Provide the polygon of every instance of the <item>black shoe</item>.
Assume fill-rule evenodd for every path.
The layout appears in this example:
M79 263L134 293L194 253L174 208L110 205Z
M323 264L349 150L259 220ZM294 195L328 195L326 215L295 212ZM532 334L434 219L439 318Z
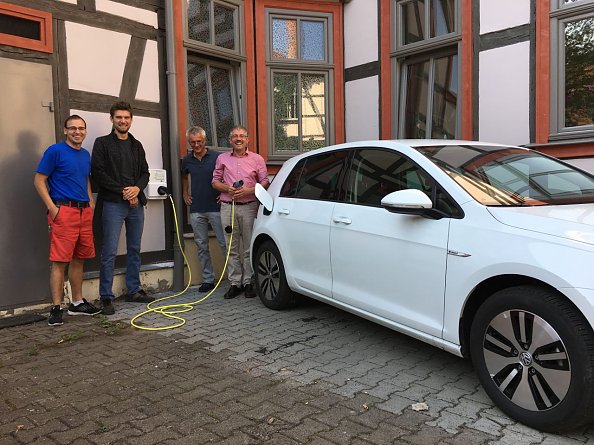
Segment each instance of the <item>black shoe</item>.
M101 299L101 313L104 315L111 315L115 314L115 308L113 303L111 299Z
M198 291L203 293L211 290L215 287L213 283L209 283L205 282L201 284L198 290Z
M243 291L241 287L232 284L228 291L224 294L224 299L230 299L234 298L242 293Z
M125 297L125 301L128 302L145 303L149 303L156 300L155 299L155 298L148 295L146 293L143 289L139 290L133 294L127 294Z
M68 315L89 315L91 316L96 315L102 312L102 310L96 307L90 303L89 304L85 298L81 304L75 306L74 304L70 303L68 310Z
M253 298L257 296L255 289L253 284L249 283L249 284L244 285L243 290L244 288L245 298Z
M57 306L52 306L48 320L48 325L51 326L58 326L63 324L62 315L63 317L63 311L60 306L55 305Z

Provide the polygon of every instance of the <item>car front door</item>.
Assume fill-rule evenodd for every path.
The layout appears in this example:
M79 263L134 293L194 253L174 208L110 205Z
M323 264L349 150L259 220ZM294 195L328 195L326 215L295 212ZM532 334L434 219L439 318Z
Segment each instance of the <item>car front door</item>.
M385 195L397 190L415 188L431 194L432 182L424 172L407 158L396 151L376 148L363 148L354 154L346 180L346 198L334 206L330 228L331 259L333 283L332 292L335 299L364 311L433 336L441 337L443 318L447 246L450 218L430 219L419 216L392 213L381 207L380 202Z

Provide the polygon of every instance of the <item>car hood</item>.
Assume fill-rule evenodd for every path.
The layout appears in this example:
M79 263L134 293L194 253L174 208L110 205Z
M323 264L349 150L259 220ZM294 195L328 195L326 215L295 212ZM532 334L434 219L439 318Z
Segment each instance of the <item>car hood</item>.
M495 219L504 224L522 229L564 238L589 244L594 246L594 204L538 206L530 207L488 207L488 211L492 214Z

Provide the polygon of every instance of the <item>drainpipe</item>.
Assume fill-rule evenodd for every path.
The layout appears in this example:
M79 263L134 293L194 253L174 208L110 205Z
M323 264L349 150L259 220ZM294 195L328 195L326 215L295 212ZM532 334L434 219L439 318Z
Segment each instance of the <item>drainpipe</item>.
M177 110L177 88L176 81L177 74L175 60L175 49L174 28L175 24L173 0L165 0L166 33L167 77L168 104L169 124L169 138L171 174L171 192L174 199L175 210L177 215L177 226L183 232L182 207L181 176L179 165L180 154L179 151L179 118ZM173 245L174 253L173 286L173 291L181 291L184 286L184 262L181 248L175 236ZM183 245L183 233L180 237Z

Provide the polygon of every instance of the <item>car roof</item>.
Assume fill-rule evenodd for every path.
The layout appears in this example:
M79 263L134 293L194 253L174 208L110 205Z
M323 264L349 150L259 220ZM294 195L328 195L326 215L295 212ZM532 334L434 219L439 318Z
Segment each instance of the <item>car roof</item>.
M528 150L528 148L515 146L507 144L467 140L439 139L378 139L374 140L364 140L347 142L333 145L326 146L296 155L284 163L288 167L293 165L300 160L316 154L339 149L354 149L367 146L374 147L383 147L387 148L408 147L415 149L419 147L438 146L457 146L461 145L509 147L510 148L518 148Z
M441 139L392 139L393 142L399 143L413 147L428 146L445 146L468 145L498 146L512 146L508 144L485 142L481 141L465 140Z

